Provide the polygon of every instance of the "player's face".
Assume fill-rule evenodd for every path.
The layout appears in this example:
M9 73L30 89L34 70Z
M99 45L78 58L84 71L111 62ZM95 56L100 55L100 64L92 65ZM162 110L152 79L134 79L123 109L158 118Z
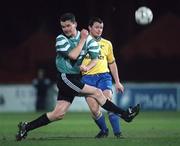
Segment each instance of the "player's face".
M104 24L102 23L96 22L91 26L93 27L89 27L90 34L94 37L97 38L95 37L100 37L102 35L103 29Z
M70 20L63 22L61 21L60 23L62 30L65 35L69 37L73 37L76 36L76 31L77 23L76 22L68 21Z

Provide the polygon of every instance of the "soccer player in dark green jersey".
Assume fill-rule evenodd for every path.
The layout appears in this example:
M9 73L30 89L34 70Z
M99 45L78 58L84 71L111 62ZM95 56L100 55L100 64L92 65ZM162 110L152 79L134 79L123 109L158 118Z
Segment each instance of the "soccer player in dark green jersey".
M63 33L56 38L56 54L57 52L56 60L56 64L58 77L57 82L57 86L59 90L56 105L53 111L43 114L35 120L28 122L21 122L17 125L19 129L16 135L16 140L19 141L27 137L28 132L39 127L41 127L55 121L63 119L63 118L67 111L73 101L74 97L78 95L85 96L91 96L96 99L101 106L108 111L114 112L121 117L127 122L131 122L138 113L140 109L139 104L132 108L128 108L126 111L116 106L104 96L101 90L95 87L82 83L81 80L80 66L84 58L88 53L92 60L86 67L86 71L90 69L96 64L99 53L99 46L95 40L91 37L86 29L83 29L80 31L77 30L77 23L74 14L70 13L64 13L60 19L60 23Z

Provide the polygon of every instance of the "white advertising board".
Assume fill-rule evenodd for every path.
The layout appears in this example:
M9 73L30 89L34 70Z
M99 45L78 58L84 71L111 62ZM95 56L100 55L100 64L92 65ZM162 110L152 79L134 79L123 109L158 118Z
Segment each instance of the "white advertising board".
M34 88L30 85L0 85L0 112L5 112L3 111L12 112L17 112L21 111L22 112L31 111L35 111L35 102L36 98L35 97L35 93Z

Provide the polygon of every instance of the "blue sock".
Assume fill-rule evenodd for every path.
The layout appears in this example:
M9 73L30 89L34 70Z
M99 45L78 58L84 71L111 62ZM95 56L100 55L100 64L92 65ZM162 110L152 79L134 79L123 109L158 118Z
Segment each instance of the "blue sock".
M119 133L121 132L120 121L119 115L118 117L116 114L115 114L111 112L108 112L109 120L111 124L114 134Z
M94 120L97 125L102 131L106 131L108 129L105 122L105 117L103 113L99 113L101 114L95 119Z

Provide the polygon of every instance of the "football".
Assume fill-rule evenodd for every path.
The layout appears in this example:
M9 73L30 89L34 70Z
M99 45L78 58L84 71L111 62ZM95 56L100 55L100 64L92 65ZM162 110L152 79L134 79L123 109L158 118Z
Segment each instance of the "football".
M135 12L135 20L137 24L142 25L146 25L151 23L153 19L153 14L150 8L143 6L141 7L139 7Z

